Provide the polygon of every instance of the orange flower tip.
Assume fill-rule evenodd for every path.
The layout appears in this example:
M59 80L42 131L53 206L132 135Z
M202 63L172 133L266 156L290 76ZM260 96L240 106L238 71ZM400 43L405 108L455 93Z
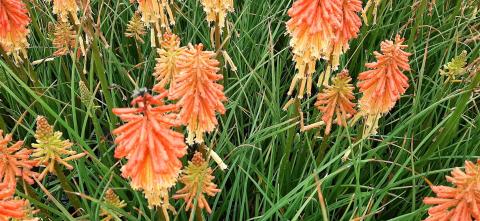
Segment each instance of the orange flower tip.
M112 133L117 136L115 139L117 146L115 150L115 157L128 159L127 163L122 167L122 176L130 180L132 188L143 191L151 206L156 206L163 203L159 201L159 196L169 197L165 194L166 190L175 184L180 173L182 164L180 160L186 153L186 148L183 135L173 130L174 127L180 126L180 123L175 120L177 115L172 112L174 106L165 104L163 98L167 95L157 96L153 96L146 92L133 99L132 104L135 107L129 108L116 108L112 111L126 123L116 129Z
M215 116L217 112L221 114L225 113L225 108L223 104L227 99L223 91L223 86L216 82L224 77L217 73L219 70L219 63L214 52L203 50L203 44L199 44L194 46L190 44L188 48L183 51L179 57L176 66L180 69L179 74L175 78L169 90L169 99L174 100L178 100L177 104L180 108L179 119L182 123L187 126L188 136L186 142L189 144L198 143L202 143L204 134L211 132L216 128L218 122Z
M30 32L27 26L29 25L30 19L28 15L28 11L25 4L20 0L0 0L0 24L2 28L0 30L0 46L8 55L12 54L16 62L21 62L22 60L21 56L27 58L27 49L29 45L27 41L27 38Z
M18 141L11 145L8 144L12 141L12 136L13 135L9 134L3 137L3 132L4 131L0 130L0 160L0 166L1 170L0 175L0 182L5 183L7 187L15 187L17 183L17 177L23 179L29 184L33 184L34 182L33 178L38 177L39 174L30 170L38 165L38 161L31 159L31 156L33 151L24 147L23 146L23 141Z
M365 64L370 70L360 73L358 79L359 79L358 86L363 95L359 102L361 110L365 113L371 115L385 114L392 109L396 102L405 92L409 85L408 82L408 78L401 72L410 70L410 67L408 63L408 56L412 55L402 50L408 46L402 44L404 39L397 35L394 41L383 41L381 44L381 53L374 52L377 62ZM389 70L388 74L385 70Z
M447 180L448 182L452 183L452 187L444 186L431 186L432 191L438 196L436 197L424 197L423 202L428 205L434 205L428 211L429 216L426 220L436 220L441 217L452 217L452 220L480 220L480 211L477 205L480 203L480 199L476 196L479 190L480 184L480 163L478 160L476 164L466 160L464 171L458 168L454 168Z
M178 68L177 61L179 63L180 55L184 52L185 48L180 46L180 39L176 35L168 33L163 34L163 39L161 43L161 47L157 51L159 56L160 57L156 59L157 63L153 74L156 78L157 82L153 89L155 91L159 91L166 88L168 86L171 88L175 88L175 78L179 76L180 68Z

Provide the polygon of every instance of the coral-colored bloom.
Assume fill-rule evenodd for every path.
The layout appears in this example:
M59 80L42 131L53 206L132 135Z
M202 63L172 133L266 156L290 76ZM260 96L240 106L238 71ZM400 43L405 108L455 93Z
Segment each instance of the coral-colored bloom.
M225 19L227 15L228 12L234 12L234 9L233 0L201 0L201 3L207 16L206 17L206 18L209 23L214 22L218 22L219 26L222 30L225 25Z
M30 184L33 184L34 182L33 178L38 176L39 174L30 170L34 167L39 163L35 160L31 160L30 157L33 151L22 147L24 141L19 141L9 147L8 145L12 140L12 136L13 135L9 134L3 137L3 132L4 131L0 130L0 184L6 183L8 188L15 188L16 184L16 177L24 178L23 179Z
M342 7L342 13L341 24L336 31L334 42L334 45L332 49L330 61L333 69L337 69L339 62L340 55L350 48L348 43L351 39L356 38L362 23L361 19L358 14L362 9L362 2L359 0L343 0Z
M187 211L192 208L194 204L193 200L196 199L197 200L197 204L200 209L206 209L208 213L211 213L212 211L208 203L205 198L205 193L209 196L214 196L221 191L212 181L215 178L212 174L212 169L208 167L208 163L204 160L201 153L196 152L193 157L189 164L185 169L181 178L180 177L180 181L186 185L183 188L177 191L176 195L173 196L174 199L184 199L187 203L185 208Z
M189 45L189 49L182 53L178 60L177 66L181 71L175 79L175 87L170 89L169 98L173 100L179 99L177 104L181 106L180 117L181 122L187 126L188 134L187 143L192 144L194 139L198 143L203 143L203 133L213 131L218 123L214 112L225 113L225 108L222 102L226 100L223 90L223 86L215 82L223 78L223 75L217 74L219 63L215 58L215 53L210 51L203 51L203 45L201 44L195 46Z
M180 47L180 40L177 35L165 33L162 41L161 46L157 51L160 57L156 59L157 61L154 74L152 74L156 77L157 83L153 89L156 90L163 90L170 82L170 88L175 88L175 79L178 74L180 70L177 66L177 62L180 55L185 51L185 47Z
M472 162L468 161L465 162L465 172L458 168L456 168L452 171L451 176L446 176L447 181L453 184L454 187L442 186L431 186L432 191L436 193L437 197L425 197L423 202L428 205L435 205L428 210L429 217L425 221L450 220L455 221L460 220L464 221L475 220L480 220L480 160L478 160L476 165Z
M18 54L22 53L25 58L26 56L26 49L29 45L27 39L29 32L28 27L30 20L26 6L21 0L0 0L0 46L9 54L13 53L16 59L19 60Z
M335 121L338 125L345 126L346 124L346 120L352 117L356 112L354 108L355 104L351 101L355 98L353 92L354 88L351 83L351 79L348 73L348 70L344 70L334 78L332 80L333 83L332 86L325 86L322 92L318 95L318 99L315 105L322 113L322 119L326 124L325 134L329 134L331 129L333 117L335 114Z
M329 59L329 53L332 49L333 41L335 39L336 29L341 26L342 12L342 2L335 0L299 0L294 2L288 13L290 19L287 23L287 30L291 37L290 45L294 55L293 59L295 60L296 64L297 73L292 81L288 94L291 95L298 81L301 81L298 89L298 98L302 98L306 90L308 96L311 93L312 75L315 71L316 61L322 58Z
M12 219L18 219L25 220L23 219L27 217L27 212L29 212L25 209L28 208L29 204L27 200L14 199L10 198L8 199L0 199L0 221L8 221Z
M78 10L79 12L79 8L76 2L76 0L53 0L53 13L59 16L61 21L64 22L68 22L68 18L70 14L74 20L75 24L80 24L77 15Z
M68 140L62 140L62 132L56 131L53 130L53 126L50 125L45 117L39 116L37 119L37 127L35 135L36 141L37 143L32 144L34 153L32 155L40 164L46 167L39 177L41 179L49 172L53 173L55 169L55 164L59 163L65 166L67 169L71 170L74 168L68 162L85 156L85 153L76 154L78 153L71 149L72 143Z
M178 115L170 113L178 108L176 105L165 105L162 100L167 96L167 92L165 91L155 97L147 93L137 97L132 101L131 105L138 107L126 108L117 108L113 109L113 113L120 117L126 123L113 131L112 133L117 136L115 140L117 147L115 151L115 158L128 158L128 163L122 167L122 176L131 179L131 185L134 189L143 190L151 206L157 206L161 204L161 197L165 195L166 190L174 185L179 175L182 164L179 158L183 157L186 153L186 148L183 135L171 129L181 124L176 119Z
M339 64L339 56L348 49L348 41L356 37L362 23L360 18L357 13L361 10L361 0L297 0L288 11L290 19L287 23L287 30L291 37L290 43L294 55L293 58L296 64L297 73L292 81L288 94L290 96L296 86L299 98L303 98L305 92L309 95L311 94L312 80L312 76L315 71L317 60L323 59L328 60L330 64L326 67L325 71L319 78L319 83L323 83L323 85L328 85L331 70L336 70Z
M389 40L381 42L381 52L383 53L374 52L377 62L367 63L365 66L370 69L374 69L360 73L358 77L359 81L358 86L363 95L359 102L361 111L370 115L376 115L386 113L394 106L396 102L405 92L409 85L408 83L408 79L401 71L410 71L409 61L408 58L411 54L402 50L408 47L407 45L403 45L404 39L397 35L394 42Z

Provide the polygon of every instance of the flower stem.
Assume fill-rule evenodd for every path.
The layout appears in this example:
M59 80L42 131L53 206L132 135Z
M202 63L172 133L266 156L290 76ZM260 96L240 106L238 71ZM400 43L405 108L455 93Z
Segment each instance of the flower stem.
M220 63L220 69L218 73L221 75L223 75L223 71L222 67L224 66L224 60L222 56L221 55L222 53L220 52L222 48L221 35L221 29L219 25L219 17L217 14L216 19L214 32L215 50L215 51L217 55L217 59ZM224 76L224 78L222 83L225 87L228 76Z
M99 42L97 38L93 41L92 48L92 58L94 62L96 71L96 73L100 81L102 91L104 95L106 102L111 122L110 127L112 131L115 124L116 125L117 124L117 120L116 116L112 113L112 108L114 108L114 102L110 92L110 86L107 79L105 69L103 65L102 58L101 58L98 44Z
M195 220L198 221L202 221L204 220L202 216L202 212L201 208L197 207L197 209L195 211Z
M66 193L67 196L70 202L74 207L77 211L78 210L81 208L81 204L80 201L74 193L73 194L74 191L63 172L62 168L57 164L56 163L54 167L56 175L59 180L62 187Z

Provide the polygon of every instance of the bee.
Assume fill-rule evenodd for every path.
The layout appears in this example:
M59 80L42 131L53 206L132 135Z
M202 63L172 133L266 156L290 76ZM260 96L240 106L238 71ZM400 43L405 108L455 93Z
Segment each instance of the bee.
M132 98L136 98L137 97L142 96L142 97L149 93L149 90L147 88L143 87L144 88L140 88L133 91Z

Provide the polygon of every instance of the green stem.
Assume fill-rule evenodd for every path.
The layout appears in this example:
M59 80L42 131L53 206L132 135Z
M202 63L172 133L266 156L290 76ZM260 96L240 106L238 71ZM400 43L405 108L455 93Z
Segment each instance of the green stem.
M39 202L40 202L38 195L32 187L23 180L22 180L21 184L22 184L25 194L26 195L31 199L34 201ZM51 218L51 217L48 212L43 208L39 207L41 216Z
M435 150L438 150L441 146L445 146L449 144L453 138L457 135L460 121L461 118L468 105L472 95L476 87L480 86L480 74L476 74L473 78L471 84L466 88L467 93L465 93L458 99L456 103L455 108L451 116L444 125L444 128L438 136L438 138L434 144L426 151L425 156L428 157L433 154ZM429 161L423 161L425 163ZM420 165L423 166L423 164Z
M202 212L201 208L196 207L198 208L195 210L195 220L198 221L204 221L203 217L202 216Z
M330 133L329 135L325 135L320 146L318 155L317 156L316 161L316 165L319 166L325 155L327 147L328 147L328 142L327 142L330 136Z
M111 122L110 126L110 130L113 130L113 126L117 124L117 119L115 115L113 114L112 109L112 108L116 107L114 105L113 99L110 92L110 86L107 80L107 79L104 66L103 67L102 59L100 55L98 44L98 38L95 38L95 39L92 45L92 56L97 75L100 81L101 86L103 94L105 98L110 118Z
M215 47L215 51L217 54L217 59L220 63L220 69L218 73L221 75L223 75L223 71L224 61L223 57L221 55L221 43L222 45L221 38L221 29L219 25L219 19L218 14L216 20L215 24L214 35ZM225 87L227 80L228 76L224 76L223 82L222 82Z
M282 182L283 188L280 188L284 191L287 191L286 187L288 187L288 183L289 183L288 179L290 163L290 156L295 136L297 132L297 127L293 127L288 130L287 134L287 138L284 152L283 157L280 163L280 173L279 177ZM300 106L300 102L298 98L295 98L295 101L293 107L290 107L289 116L289 118L299 118L300 114L298 110L299 110Z
M74 207L77 210L81 209L81 205L80 201L77 196L73 193L74 191L68 180L63 172L63 169L57 164L55 164L54 168L57 176L64 191L65 191L68 198L70 202Z

